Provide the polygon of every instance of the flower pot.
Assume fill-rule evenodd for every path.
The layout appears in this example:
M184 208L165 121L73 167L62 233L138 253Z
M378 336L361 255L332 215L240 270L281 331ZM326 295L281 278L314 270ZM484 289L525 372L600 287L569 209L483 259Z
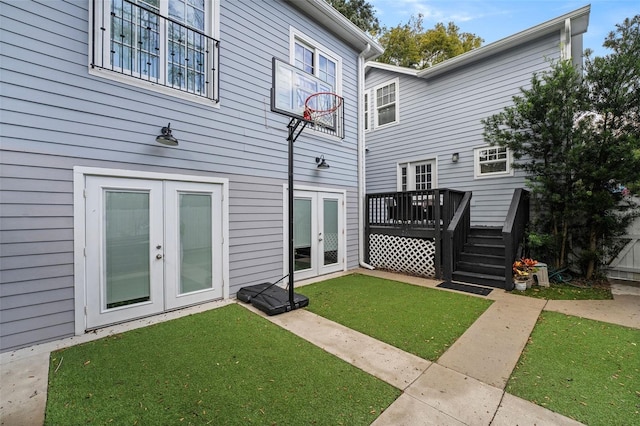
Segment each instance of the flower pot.
M525 281L515 281L515 289L519 291L525 291L527 288L527 282Z

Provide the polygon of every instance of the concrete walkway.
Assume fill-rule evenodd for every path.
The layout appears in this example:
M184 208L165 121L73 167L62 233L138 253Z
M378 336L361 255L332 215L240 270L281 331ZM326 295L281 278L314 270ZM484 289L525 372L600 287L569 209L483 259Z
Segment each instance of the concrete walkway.
M508 378L516 364L541 311L545 309L640 329L640 294L634 295L623 287L614 292L614 301L547 301L520 296L496 289L488 297L495 303L434 363L420 358L316 315L306 310L298 310L270 318L249 305L241 304L280 326L403 391L402 395L373 423L377 426L401 425L579 425L579 423L504 392ZM100 331L95 335L85 335L0 355L0 425L37 425L43 423L46 398L49 353L53 350L161 321L210 309L230 303L225 301L205 305ZM379 271L358 270L362 273L428 287L434 287L440 282Z

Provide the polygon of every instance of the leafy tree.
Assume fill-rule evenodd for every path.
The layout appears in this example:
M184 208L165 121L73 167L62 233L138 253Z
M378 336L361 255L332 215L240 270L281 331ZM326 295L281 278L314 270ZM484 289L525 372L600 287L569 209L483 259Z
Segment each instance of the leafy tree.
M439 22L431 29L425 30L423 26L423 15L419 14L417 17L413 16L408 23L399 25L390 29L384 29L379 40L385 51L377 61L405 67L426 68L453 57L481 46L483 39L473 34L462 32L452 21L446 26Z
M358 27L372 36L377 36L381 30L378 18L375 16L375 12L372 5L365 0L325 0L337 10Z
M620 190L624 185L640 183L640 14L632 19L628 19L606 38L604 45L614 50L611 54L591 59L588 51L584 78L569 60L553 63L550 71L532 77L530 89L521 89L521 96L513 97L513 105L484 120L484 137L489 143L510 148L516 160L515 168L523 169L529 177L537 214L534 226L537 232L551 235L555 267L567 266L571 251L587 278L591 278L605 262L615 247L614 239L623 233L631 219L638 215L637 205Z

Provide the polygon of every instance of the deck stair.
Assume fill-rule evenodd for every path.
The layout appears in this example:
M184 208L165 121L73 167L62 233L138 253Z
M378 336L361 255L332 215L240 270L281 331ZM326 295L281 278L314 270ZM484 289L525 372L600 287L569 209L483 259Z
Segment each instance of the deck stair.
M505 247L502 236L502 228L486 227L472 227L468 236L459 260L455 266L452 276L453 281L475 284L498 288L505 288Z

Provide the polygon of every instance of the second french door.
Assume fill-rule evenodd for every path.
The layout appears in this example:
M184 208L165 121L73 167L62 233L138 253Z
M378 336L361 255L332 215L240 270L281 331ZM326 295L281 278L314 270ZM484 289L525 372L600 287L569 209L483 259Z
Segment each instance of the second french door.
M294 262L295 280L303 279L338 271L344 270L344 240L345 236L344 225L344 197L343 193L337 193L296 190L294 196Z

